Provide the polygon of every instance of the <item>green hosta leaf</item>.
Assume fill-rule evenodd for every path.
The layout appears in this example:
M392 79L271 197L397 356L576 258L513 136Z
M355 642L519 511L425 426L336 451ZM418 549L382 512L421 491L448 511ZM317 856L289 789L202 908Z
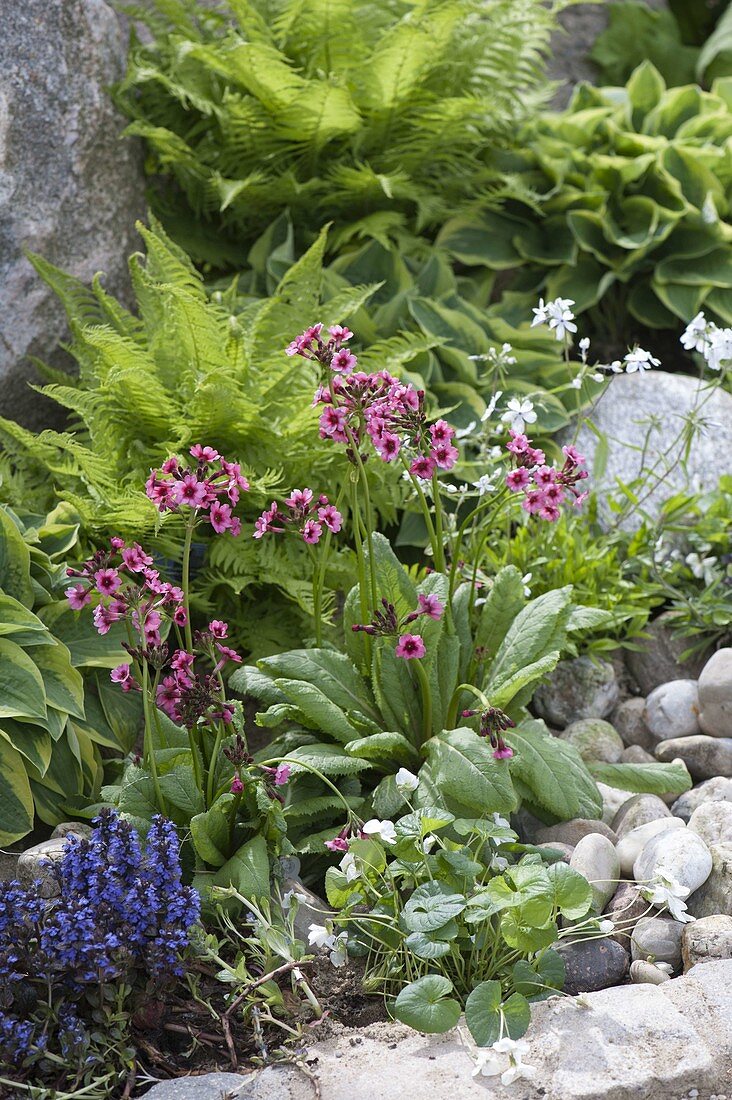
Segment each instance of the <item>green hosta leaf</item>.
M9 744L32 764L40 776L44 776L50 762L53 746L53 741L48 730L34 723L28 722L21 722L12 718L2 718L0 722L0 734Z
M22 648L7 638L0 638L0 719L4 717L21 717L33 719L45 719L47 714L46 697L43 680L36 665Z
M458 1024L461 1010L459 1003L447 995L453 991L453 984L449 979L441 975L426 975L402 989L394 1003L394 1014L397 1019L419 1031L431 1034L441 1033L449 1030Z
M608 764L592 761L586 765L594 778L607 785L622 790L637 793L672 794L678 795L692 787L692 781L684 762L633 764Z
M84 719L84 686L82 677L78 670L72 666L70 651L61 643L54 645L41 645L33 647L32 657L42 676L46 693L47 703L59 710L64 711L79 719Z
M39 613L40 618L56 638L68 647L74 667L81 668L85 667L112 668L121 663L129 660L129 655L122 647L122 642L127 640L124 624L115 623L106 635L100 636L94 626L91 614L86 611L75 612L66 604L60 601L42 608Z
M0 844L5 845L12 843L26 835L33 828L34 812L34 799L23 758L4 737L0 737Z
M0 636L11 636L15 643L24 646L33 646L50 642L50 635L42 621L19 601L0 591Z
M358 732L351 724L343 710L330 700L326 694L313 684L299 680L279 678L274 682L291 703L295 705L306 717L309 726L330 735L336 740L344 744L355 739Z
M575 920L584 916L592 906L592 888L583 876L563 862L559 861L546 868L546 874L551 884L555 908L561 912L563 916L569 920Z
M219 797L209 810L191 816L190 825L193 844L199 856L208 864L214 867L224 866L228 855L231 833L230 823L235 796L227 792Z
M444 732L426 742L424 748L436 786L444 797L462 807L482 813L509 812L516 808L517 801L506 762L496 760L493 756L490 747L470 729L464 727Z
M596 818L602 813L602 801L599 791L579 753L565 741L548 734L542 721L526 721L517 729L508 731L505 738L517 754L510 762L511 773L516 776L531 790L533 801L558 819L567 820L578 816Z
M380 763L391 761L405 765L413 765L419 762L420 758L416 749L402 734L395 732L380 732L352 741L345 745L345 750L349 755Z
M440 928L465 909L466 900L463 895L455 893L439 882L429 882L416 887L403 909L402 918L405 925L410 931L431 932Z
M371 767L370 762L348 756L346 752L339 747L326 744L318 743L299 747L288 753L286 759L292 766L293 775L305 772L309 768L300 768L297 764L304 764L328 777L337 776L354 775Z
M494 980L482 982L471 991L465 1003L465 1014L467 1026L477 1045L483 1047L491 1045L499 1039L501 1032L501 1010L502 992L500 982Z
M0 589L26 607L31 609L34 601L30 570L30 552L20 531L6 510L0 505Z

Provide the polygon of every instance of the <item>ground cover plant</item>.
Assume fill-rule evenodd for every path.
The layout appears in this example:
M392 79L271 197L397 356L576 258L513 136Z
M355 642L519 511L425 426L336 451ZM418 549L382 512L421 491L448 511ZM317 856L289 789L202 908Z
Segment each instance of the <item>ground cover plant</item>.
M728 279L730 266L729 81L719 79L709 93L694 85L667 89L657 70L646 62L636 70L623 91L579 85L566 112L545 114L526 130L526 154L515 159L515 167L536 194L531 204L512 198L499 213L491 210L447 223L438 240L457 260L508 273L498 312L510 322L522 317L538 296L572 298L577 313L587 312L588 333L605 341L610 358L645 328L675 328L701 311L722 326L731 322Z

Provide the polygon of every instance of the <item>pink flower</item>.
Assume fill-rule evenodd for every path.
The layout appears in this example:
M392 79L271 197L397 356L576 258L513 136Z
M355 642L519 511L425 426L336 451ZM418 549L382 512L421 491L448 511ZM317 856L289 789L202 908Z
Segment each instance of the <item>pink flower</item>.
M346 837L346 830L344 829L335 837L330 840L324 842L325 847L332 851L343 852L347 852L349 848L349 843Z
M581 507L589 495L589 491L585 491L578 494L575 499L574 506L578 508Z
M151 471L150 475L146 482L145 487L146 493L149 499L154 503L161 513L172 508L175 503L172 490L174 486L172 482L159 479L156 471Z
M232 515L230 505L221 503L216 499L211 505L209 513L209 518L211 525L216 532L220 534L231 528L232 524Z
M357 358L346 348L342 348L335 352L331 361L331 369L339 373L349 374L357 365Z
M509 433L511 437L510 441L506 445L506 449L510 452L516 455L523 454L529 446L529 440L527 436L521 433L517 433L512 428Z
M399 437L395 434L387 431L382 431L378 440L374 440L374 447L381 458L386 462L391 462L398 456L401 445Z
M189 451L190 455L201 462L212 463L221 457L215 449L209 446L203 446L197 443Z
M240 777L237 774L233 779L231 784L230 791L233 794L240 794L244 791L244 786Z
M294 510L300 510L307 511L313 497L313 490L306 488L301 490L297 489L292 491L290 496L284 500L284 504L288 507Z
M538 513L541 518L550 522L556 522L560 517L560 510L556 505L546 501L545 503Z
M175 720L177 711L176 709L180 699L180 686L174 677L169 676L164 678L158 685L156 692L156 700L157 706L165 712L170 717Z
M506 485L514 492L522 490L529 484L530 478L529 471L524 467L520 467L509 472L506 476Z
M322 534L322 526L319 522L312 520L307 520L304 525L302 531L302 536L304 541L309 544L317 544Z
M93 610L93 620L97 630L100 635L106 635L109 631L116 618L109 610L102 605L100 605Z
M434 620L439 620L444 612L444 606L435 594L430 594L426 595L420 594L418 597L418 607L420 612L427 615Z
M562 448L564 455L574 464L582 466L586 461L586 459L574 446L570 445Z
M334 325L329 327L328 331L335 341L342 343L346 343L352 339L354 334L347 327L339 325Z
M442 443L432 448L431 454L438 467L447 470L452 469L459 457L459 452L457 448L450 444Z
M219 620L212 620L208 626L208 630L214 638L225 639L228 633L228 625L226 622Z
M278 507L275 501L270 508L264 511L261 515L255 522L255 530L252 535L256 539L262 538L265 533L272 531L277 532L281 532L285 528L273 526L278 518Z
M172 494L173 500L180 505L185 505L195 509L202 507L206 502L208 496L209 488L207 483L199 480L194 473L186 473L182 479L173 482Z
M91 592L83 587L80 583L66 590L65 594L71 608L75 610L82 610L84 606L90 602L91 598Z
M537 514L546 503L546 496L543 490L531 490L526 495L521 503L521 507L530 514Z
M514 754L512 748L505 744L503 744L493 751L492 755L496 759L510 759Z
M110 679L112 682L122 684L131 677L131 667L129 663L125 664L121 664L110 671Z
M177 627L184 627L187 622L187 614L185 608L182 606L178 606L173 613L173 621Z
M333 505L328 504L318 509L318 520L333 533L338 533L342 527L342 515Z
M319 420L321 438L331 437L336 442L347 442L347 436L345 429L347 422L347 410L340 407L327 406L321 415Z
M118 536L115 536L110 539L110 546L112 550L117 551L121 550L125 545L125 540Z
M435 463L432 457L420 455L410 464L410 472L422 480L430 480L435 469Z
M276 769L274 776L274 782L276 786L284 786L288 781L291 774L291 765L284 763L280 763Z
M545 489L549 486L555 483L557 474L555 468L543 465L535 469L531 475L537 487Z
M546 458L544 451L540 449L529 447L524 454L524 461L526 465L533 466L540 466L544 465Z
M102 595L112 596L121 585L121 580L116 569L107 568L99 570L94 573L94 578L97 591Z
M425 655L426 649L422 637L418 635L409 634L405 634L400 636L395 650L396 656L407 660L411 659L420 658Z
M137 573L142 572L147 566L151 566L153 562L153 558L143 551L142 547L136 542L133 546L122 550L122 558L126 567L130 572Z
M171 455L162 463L161 472L175 476L179 472L180 462L177 456Z
M442 444L450 444L455 433L453 428L444 420L440 419L430 426L429 431L432 439L433 445Z
M220 653L225 661L229 660L235 663L241 663L242 659L240 655L236 651L229 647L217 642L216 644L216 648Z

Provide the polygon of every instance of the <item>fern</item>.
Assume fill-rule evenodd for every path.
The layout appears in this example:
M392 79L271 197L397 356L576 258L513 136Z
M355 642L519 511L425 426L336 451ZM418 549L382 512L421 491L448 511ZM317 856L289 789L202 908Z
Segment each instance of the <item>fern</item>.
M497 155L512 148L518 127L548 92L542 60L561 0L394 0L377 6L354 0L232 0L219 11L210 11L189 0L152 0L149 11L136 7L134 15L149 27L153 42L132 45L126 76L116 89L116 100L132 121L128 131L145 139L158 183L158 213L199 260L230 268L232 240L242 245L242 255L285 209L298 227L297 252L302 251L325 221L334 220L332 247L361 235L382 239L387 226L402 225L412 234L434 229L450 215L501 183ZM193 227L185 208L210 225L210 234Z
M252 487L242 502L251 520L281 489L308 484L332 495L349 472L338 449L320 440L312 398L317 379L310 364L284 356L284 345L318 315L333 321L347 318L368 300L375 287L344 288L320 309L324 234L285 274L269 299L252 301L239 295L235 286L209 293L187 255L154 222L151 228L139 227L147 250L129 261L138 312L127 312L95 281L89 289L38 257L30 257L41 275L59 294L67 311L72 335L69 349L79 365L78 379L59 376L38 390L68 410L71 430L32 433L10 420L0 420L0 439L6 452L0 460L0 492L11 502L41 511L61 496L78 510L87 534L102 541L114 533L151 540L168 556L176 551L168 521L158 530L159 516L143 492L145 477L171 453L184 453L193 443L205 441L240 461ZM306 545L285 539L256 543L246 534L235 540L227 536L214 539L197 578L201 610L224 606L244 642L261 655L306 634L312 613L311 564ZM383 365L396 369L432 343L402 334L373 350ZM393 520L400 488L377 463L373 465L375 503L387 521ZM351 552L345 548L335 551L327 580L332 590L348 588L352 582ZM253 606L257 606L256 632L248 626ZM333 596L325 600L324 613L334 610ZM263 610L270 622L262 630Z

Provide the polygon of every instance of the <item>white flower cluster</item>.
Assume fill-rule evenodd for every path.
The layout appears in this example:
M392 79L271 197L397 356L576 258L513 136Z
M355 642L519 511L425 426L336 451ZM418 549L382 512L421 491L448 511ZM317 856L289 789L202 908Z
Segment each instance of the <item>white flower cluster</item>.
M309 925L308 944L320 950L328 950L331 963L334 967L339 968L344 966L347 960L347 935L346 931L336 934L333 930L332 924L329 920L325 926L314 924Z
M523 1062L523 1056L529 1052L529 1045L524 1039L513 1040L505 1036L487 1049L478 1049L472 1076L496 1076L500 1074L502 1085L507 1086L521 1078L532 1079L536 1072L535 1068Z
M557 340L564 341L567 336L577 332L576 318L570 308L575 304L573 300L559 297L546 303L540 298L538 307L533 308L534 318L531 323L531 328L545 323L555 333ZM603 380L602 370L614 373L639 373L661 365L660 361L644 349L637 346L628 352L622 360L616 360L609 364L598 364L588 376L594 381L599 382ZM590 339L584 336L579 342L579 350L583 367L587 368ZM571 383L573 387L579 389L589 372L584 369ZM723 330L729 333L732 338L732 330Z
M543 298L540 298L538 307L533 308L534 318L531 323L531 328L541 324L547 324L550 329L554 331L557 340L563 341L566 335L576 333L578 328L575 323L575 317L570 308L575 304L574 300L559 297L545 304Z
M720 328L713 322L707 320L703 312L699 312L691 321L680 339L682 345L686 350L699 352L712 370L719 371L732 365L732 328Z
M646 885L641 888L641 895L654 906L666 908L674 920L684 923L693 922L696 918L687 912L687 908L685 900L690 894L689 888L681 885L676 879L660 870Z

